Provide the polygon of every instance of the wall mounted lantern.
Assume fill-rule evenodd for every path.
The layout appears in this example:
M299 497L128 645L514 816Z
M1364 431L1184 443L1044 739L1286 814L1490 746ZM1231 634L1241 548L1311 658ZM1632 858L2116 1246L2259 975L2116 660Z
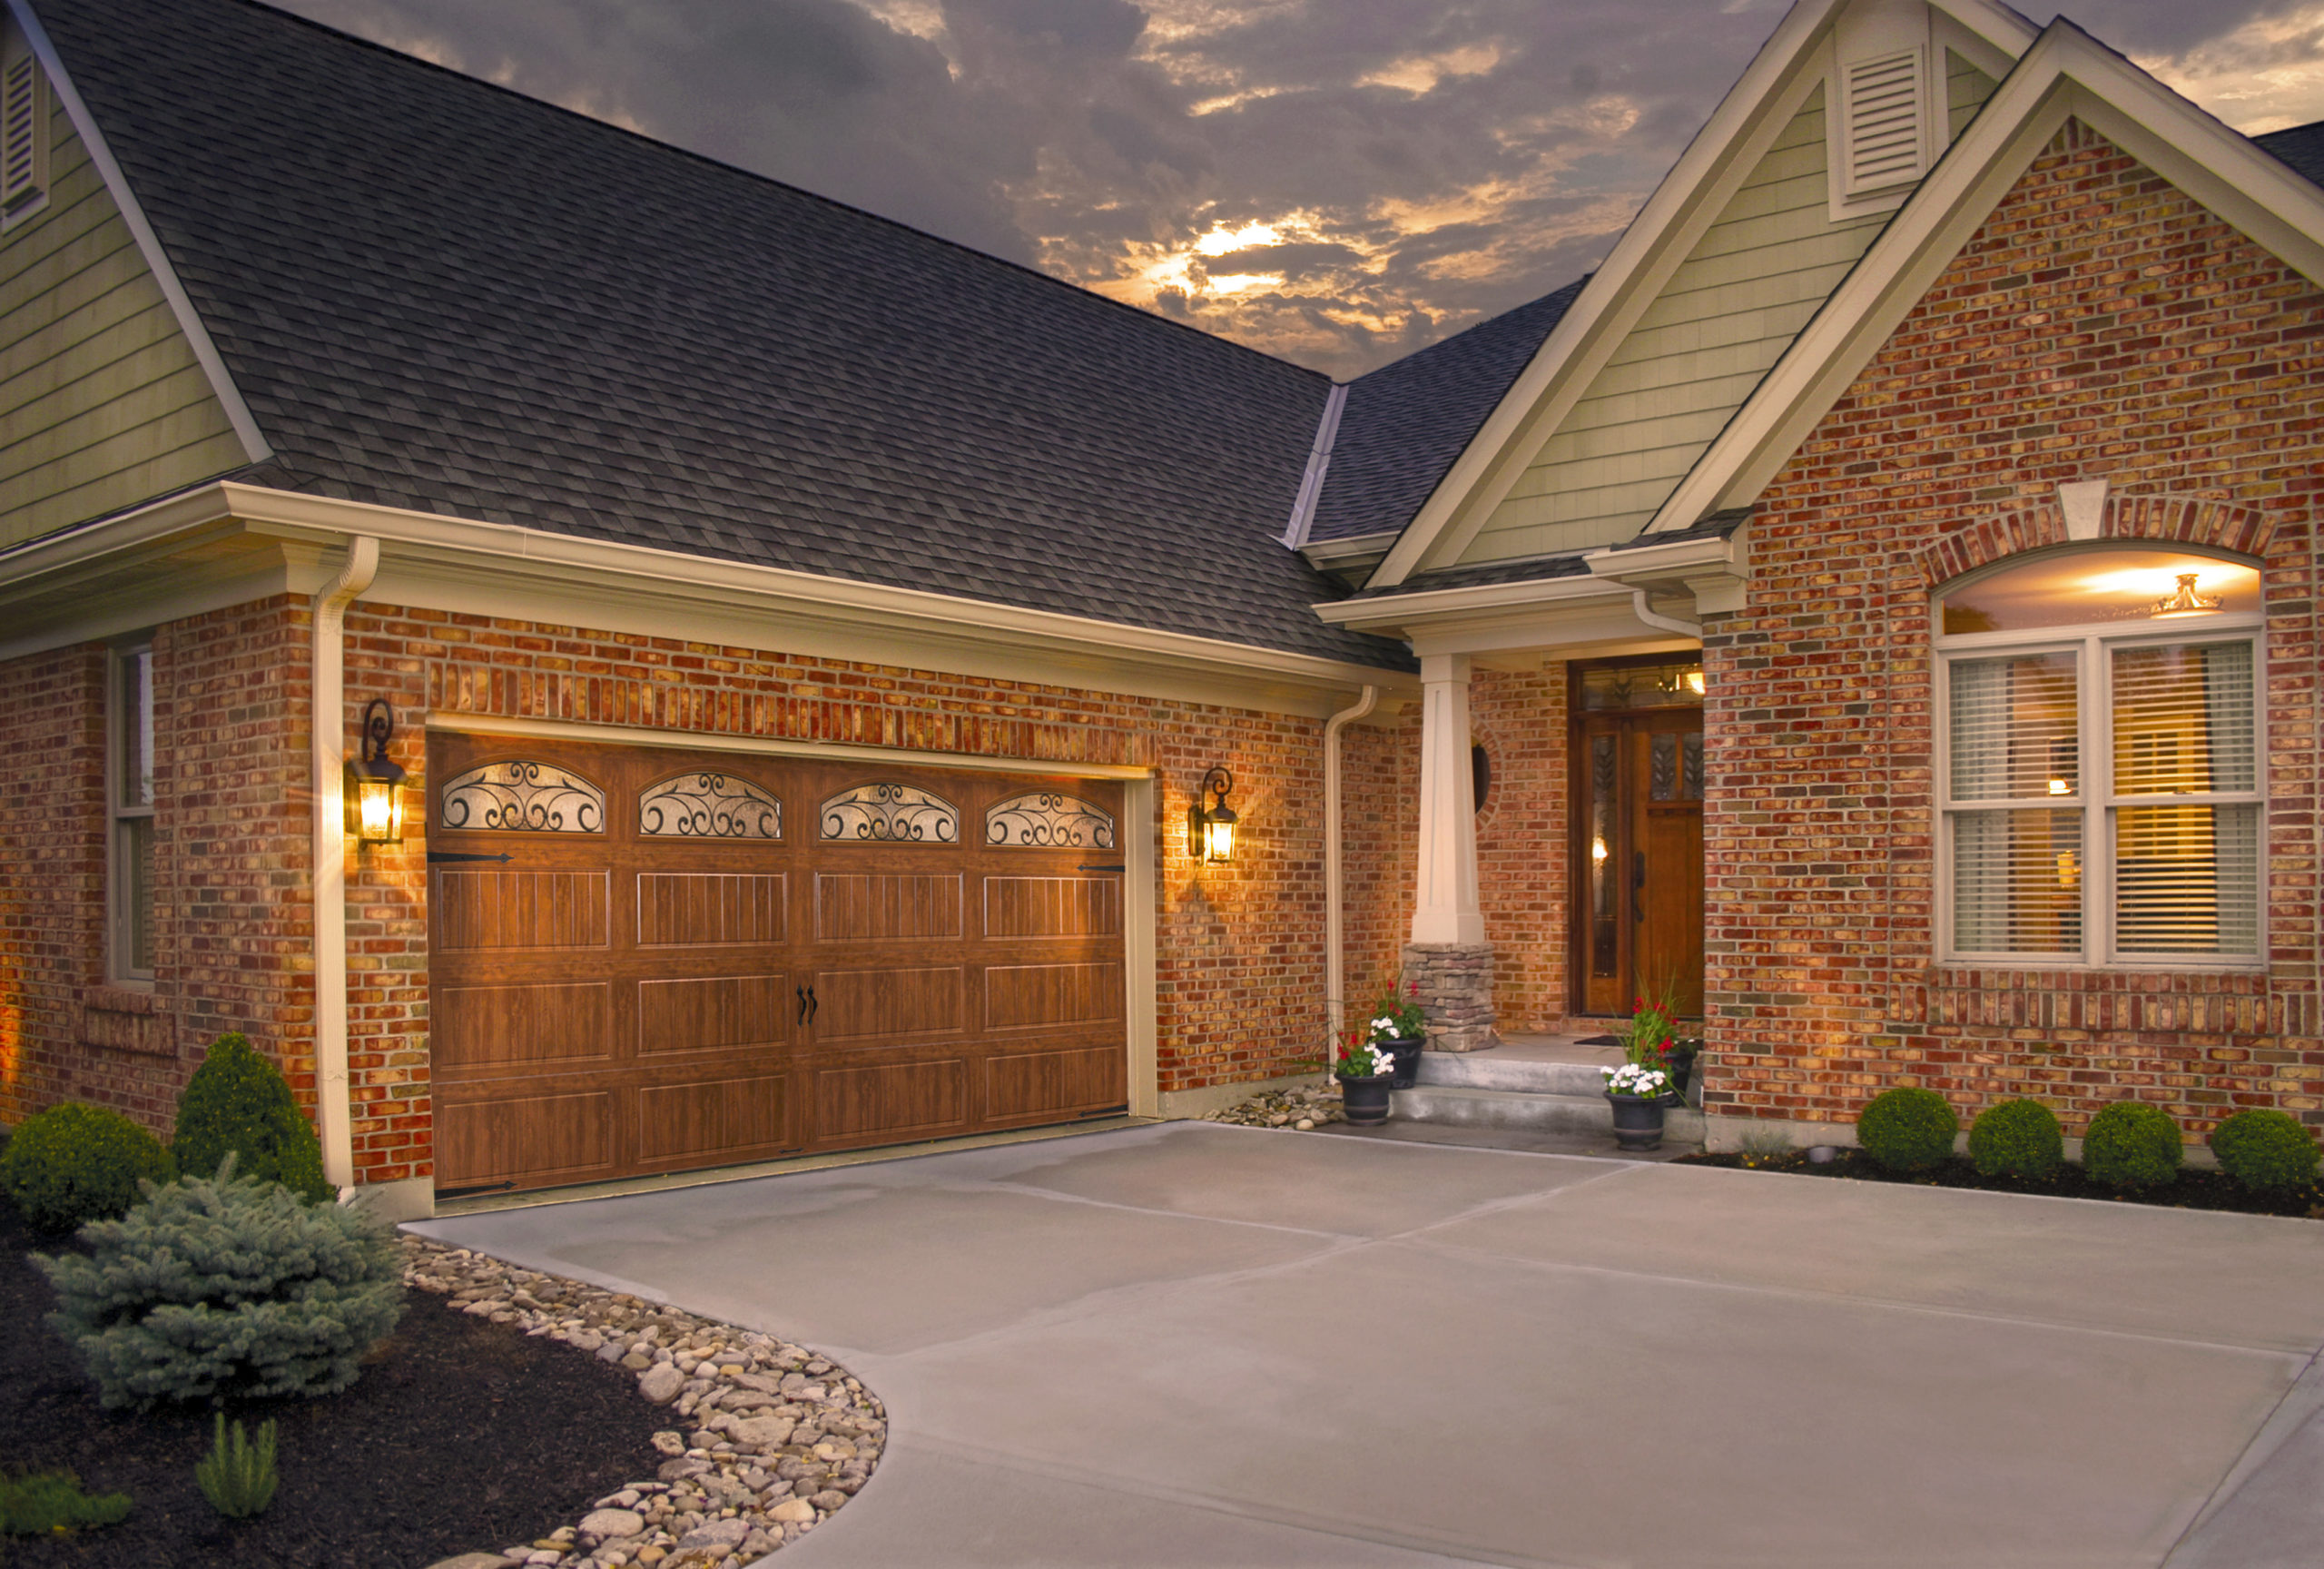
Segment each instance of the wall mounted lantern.
M401 787L406 771L390 760L387 751L395 728L390 706L385 698L373 698L364 711L359 758L346 762L344 785L347 830L363 844L398 844L403 837Z
M1221 766L1213 766L1206 772L1187 810L1187 853L1199 863L1226 864L1232 861L1237 815L1226 803L1234 784L1232 775ZM1206 790L1215 795L1214 804L1206 811L1201 801Z

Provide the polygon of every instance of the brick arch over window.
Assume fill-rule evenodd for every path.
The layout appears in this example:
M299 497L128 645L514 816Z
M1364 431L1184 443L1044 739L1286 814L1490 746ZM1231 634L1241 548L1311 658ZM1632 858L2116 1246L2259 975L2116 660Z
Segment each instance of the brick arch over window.
M2257 558L2263 556L2272 525L2258 509L2226 502L2165 493L2121 493L2107 497L2095 540L2145 540L2205 547ZM2056 501L2045 501L1976 522L1945 537L1920 552L1917 564L1924 585L1935 587L2021 552L2073 542L2062 508Z

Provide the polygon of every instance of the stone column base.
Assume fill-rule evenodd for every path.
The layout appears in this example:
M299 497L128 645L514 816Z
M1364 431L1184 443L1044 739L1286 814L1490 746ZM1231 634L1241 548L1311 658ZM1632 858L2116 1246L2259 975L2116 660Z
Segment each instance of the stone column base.
M1417 982L1420 1002L1428 1023L1427 1050L1463 1053L1498 1046L1493 998L1493 952L1490 943L1412 943L1403 949L1403 977L1406 983Z

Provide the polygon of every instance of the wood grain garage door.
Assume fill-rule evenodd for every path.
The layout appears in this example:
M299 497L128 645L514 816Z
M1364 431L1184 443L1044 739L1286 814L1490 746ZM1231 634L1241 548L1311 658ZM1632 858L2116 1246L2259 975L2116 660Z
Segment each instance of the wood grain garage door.
M437 734L429 741L430 969L438 1189L547 1186L1074 1120L1124 1109L1128 1096L1118 784Z

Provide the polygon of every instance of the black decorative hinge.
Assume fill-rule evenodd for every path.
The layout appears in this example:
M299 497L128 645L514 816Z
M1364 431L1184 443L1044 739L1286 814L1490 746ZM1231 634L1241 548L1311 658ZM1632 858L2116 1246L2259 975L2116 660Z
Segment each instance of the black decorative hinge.
M426 858L428 863L487 862L507 863L512 860L511 854L502 853L498 854L428 851Z

